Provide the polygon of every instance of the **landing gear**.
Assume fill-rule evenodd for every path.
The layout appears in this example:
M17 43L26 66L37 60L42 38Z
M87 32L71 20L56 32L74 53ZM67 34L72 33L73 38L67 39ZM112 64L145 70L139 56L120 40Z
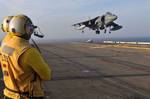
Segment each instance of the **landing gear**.
M109 34L111 34L111 26L109 26Z
M84 33L84 30L82 30L82 33Z
M96 34L100 34L100 31L98 30L96 30Z
M106 34L106 29L104 29L104 33Z

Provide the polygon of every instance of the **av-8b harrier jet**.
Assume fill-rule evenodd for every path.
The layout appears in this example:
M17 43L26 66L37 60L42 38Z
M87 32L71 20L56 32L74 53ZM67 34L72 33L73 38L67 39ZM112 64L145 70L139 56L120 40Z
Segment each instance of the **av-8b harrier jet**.
M107 13L101 16L99 16L93 19L86 21L74 24L73 25L76 29L81 30L82 30L82 34L83 33L85 28L88 27L88 28L93 30L97 33L95 34L100 34L100 30L104 30L104 34L105 33L107 32L107 28L109 28L109 33L111 33L111 31L114 31L118 30L122 28L122 26L115 23L114 22L118 17L115 15L109 12L107 12Z

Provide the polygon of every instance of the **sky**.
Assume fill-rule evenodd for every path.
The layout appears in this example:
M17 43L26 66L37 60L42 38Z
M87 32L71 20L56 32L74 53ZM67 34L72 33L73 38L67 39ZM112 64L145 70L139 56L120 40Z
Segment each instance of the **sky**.
M106 38L121 37L119 38L126 37L124 38L133 37L150 37L150 12L149 14L150 8L150 0L0 0L0 22L2 23L4 17L10 15L24 14L31 18L32 22L36 25L40 27L41 31L46 35L43 39L39 39L35 37L32 37L40 41L47 41L57 39L65 39L86 38ZM74 29L71 25L75 23L81 22L89 19L89 16L91 19L97 16L99 16L106 13L107 12L111 12L116 15L118 16L118 18L115 22L123 26L123 28L110 34L109 33L105 34L102 31L100 35L96 35L94 31L89 31L89 29L86 29L84 34L79 31ZM0 39L2 39L6 33L3 33L0 29Z

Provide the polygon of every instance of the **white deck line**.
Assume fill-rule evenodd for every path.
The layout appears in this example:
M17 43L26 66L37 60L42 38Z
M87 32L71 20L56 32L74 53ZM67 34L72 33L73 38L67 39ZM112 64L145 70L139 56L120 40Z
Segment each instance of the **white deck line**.
M118 44L133 44L146 45L150 45L150 42L128 42L116 41L103 41L103 43Z

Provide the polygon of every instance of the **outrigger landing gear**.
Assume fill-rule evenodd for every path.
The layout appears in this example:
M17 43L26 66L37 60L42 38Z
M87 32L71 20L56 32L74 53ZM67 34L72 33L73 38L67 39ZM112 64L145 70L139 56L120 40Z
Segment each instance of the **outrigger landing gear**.
M82 33L84 33L84 30L82 30Z
M109 34L111 34L111 31L109 31Z

